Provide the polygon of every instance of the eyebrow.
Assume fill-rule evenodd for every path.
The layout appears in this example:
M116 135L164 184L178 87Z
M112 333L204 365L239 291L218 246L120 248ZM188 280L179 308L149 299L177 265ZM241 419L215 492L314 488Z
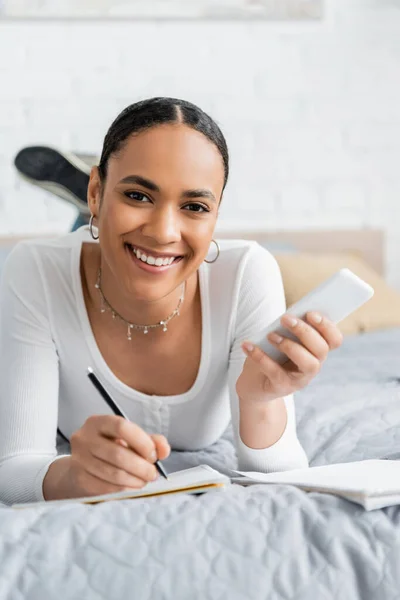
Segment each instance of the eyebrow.
M136 184L155 192L160 192L160 188L153 182L141 176L137 175L130 175L120 180L119 184L127 184L129 183ZM214 195L210 190L206 189L194 189L192 190L186 190L182 195L183 197L192 199L197 198L208 198L213 202L218 203Z

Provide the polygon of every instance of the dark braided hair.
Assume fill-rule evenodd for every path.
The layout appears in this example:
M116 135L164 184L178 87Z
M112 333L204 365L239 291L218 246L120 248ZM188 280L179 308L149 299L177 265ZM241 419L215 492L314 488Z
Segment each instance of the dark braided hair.
M169 123L182 123L205 135L218 149L222 157L224 168L224 189L228 180L229 168L229 156L226 141L218 125L208 115L195 105L184 100L166 97L157 97L134 103L125 108L116 118L111 125L105 137L101 156L98 168L101 181L104 184L107 174L108 160L113 155L117 154L122 148L127 139L131 135L158 125Z

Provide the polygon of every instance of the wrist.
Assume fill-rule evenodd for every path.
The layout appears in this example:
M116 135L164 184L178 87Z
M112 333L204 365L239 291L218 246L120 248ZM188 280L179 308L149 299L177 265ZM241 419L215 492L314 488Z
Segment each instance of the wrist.
M50 465L43 480L42 489L44 500L54 500L68 498L70 493L69 476L71 456L64 456L61 458L55 459Z
M270 396L272 397L266 397L261 401L250 401L239 397L239 405L240 415L251 414L260 418L265 419L274 418L280 405L285 402L282 397Z
M287 412L285 402L283 398L276 398L268 402L258 403L245 402L239 399L239 432L242 442L250 448L259 449L270 447L281 438L286 428L287 422Z

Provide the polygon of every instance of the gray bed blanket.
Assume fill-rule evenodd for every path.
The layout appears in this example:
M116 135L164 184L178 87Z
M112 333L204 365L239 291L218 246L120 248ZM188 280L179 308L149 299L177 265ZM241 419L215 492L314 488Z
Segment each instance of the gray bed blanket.
M90 506L74 504L56 508L40 507L19 511L0 505L0 600L7 600L125 600L129 599L152 600L253 600L396 599L400 598L400 508L394 507L366 513L360 506L334 496L305 492L289 486L253 486L245 488L233 484L227 492L213 492L200 496L183 495L145 500L123 501ZM313 465L382 457L400 458L400 333L399 329L347 338L342 348L331 355L317 379L296 398L299 436ZM229 429L220 441L205 451L173 454L165 464L170 471L206 462L221 471L235 466L235 458Z

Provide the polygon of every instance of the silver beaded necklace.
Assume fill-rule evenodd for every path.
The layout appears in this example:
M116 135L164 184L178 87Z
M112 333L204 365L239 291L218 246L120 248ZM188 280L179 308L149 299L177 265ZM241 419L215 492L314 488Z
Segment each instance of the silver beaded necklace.
M111 311L113 319L118 318L126 324L127 328L127 339L132 340L131 331L132 329L140 331L143 331L144 334L148 334L149 330L162 327L164 332L166 332L168 323L176 316L180 316L180 308L184 300L186 285L186 281L182 284L183 288L177 308L165 319L160 321L156 324L148 325L139 325L129 322L116 311L109 303L106 299L101 288L101 266L98 271L97 282L96 280L95 288L99 290L101 301L101 311L103 314L107 310Z

